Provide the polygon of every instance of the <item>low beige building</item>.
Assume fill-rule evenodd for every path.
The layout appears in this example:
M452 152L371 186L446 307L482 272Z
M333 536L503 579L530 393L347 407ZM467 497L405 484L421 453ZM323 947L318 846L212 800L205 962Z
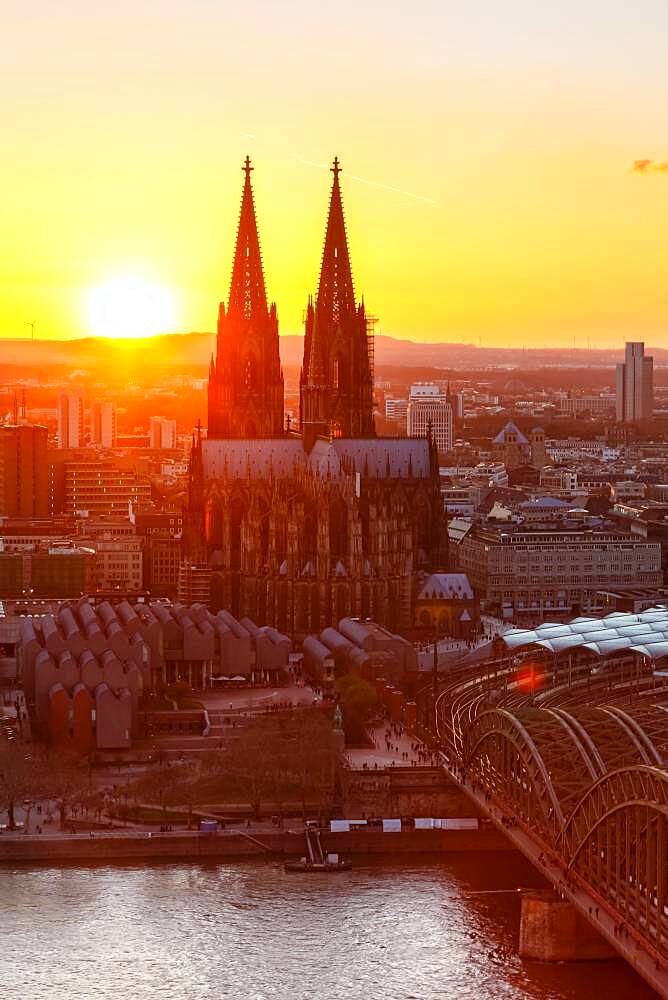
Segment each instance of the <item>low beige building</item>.
M500 609L506 617L526 621L536 616L544 620L546 614L556 614L562 617L599 610L598 590L656 586L662 586L661 542L636 537L612 530L596 531L570 530L541 530L527 531L506 526L502 529L474 528L464 537L459 548L460 567L467 575L476 592L487 607Z

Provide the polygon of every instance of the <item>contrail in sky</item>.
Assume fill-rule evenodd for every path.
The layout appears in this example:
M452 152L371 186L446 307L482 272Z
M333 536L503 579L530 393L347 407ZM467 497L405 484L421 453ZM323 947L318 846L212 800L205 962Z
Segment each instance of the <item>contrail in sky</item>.
M346 171L343 171L350 179L361 183L417 200L430 205L438 205L437 201L429 197L390 185L352 174ZM325 164L305 158L298 154L291 154L285 154L304 164L323 170L330 170L329 164ZM256 134L249 132L240 132L242 136L252 139L259 139Z
M344 170L343 173L352 180L392 192L421 201L428 204L435 205L439 204L434 199L403 189L355 175ZM304 164L326 170L330 169L328 165L307 159L297 154L293 154L298 161Z

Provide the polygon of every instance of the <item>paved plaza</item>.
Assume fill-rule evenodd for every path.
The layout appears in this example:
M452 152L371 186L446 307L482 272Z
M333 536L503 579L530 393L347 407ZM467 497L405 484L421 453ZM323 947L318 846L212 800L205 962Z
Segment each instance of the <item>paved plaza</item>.
M374 745L369 748L350 748L345 751L345 756L350 767L354 769L382 769L390 767L431 766L430 762L421 757L420 750L425 751L417 737L407 733L402 726L388 722L384 722L368 730L368 734Z

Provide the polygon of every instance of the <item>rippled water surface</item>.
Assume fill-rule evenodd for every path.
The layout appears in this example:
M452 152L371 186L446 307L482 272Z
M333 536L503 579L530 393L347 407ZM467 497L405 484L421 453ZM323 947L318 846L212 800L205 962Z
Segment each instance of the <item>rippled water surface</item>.
M359 863L352 872L328 876L289 875L275 863L43 869L0 868L0 996L36 1000L220 1000L225 997L254 1000L459 1000L504 1000L510 998L623 1000L656 996L621 962L550 965L523 962L516 956L520 895L496 890L536 884L530 868L511 854L454 856L426 864Z

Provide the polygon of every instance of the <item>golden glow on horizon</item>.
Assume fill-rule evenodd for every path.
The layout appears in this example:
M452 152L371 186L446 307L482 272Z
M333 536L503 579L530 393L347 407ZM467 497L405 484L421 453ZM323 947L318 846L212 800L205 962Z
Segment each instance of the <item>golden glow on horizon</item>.
M558 4L441 0L384 5L375 0L340 0L336 5L248 0L243 5L197 0L164 0L159 4L25 1L7 0L3 6L3 73L0 258L0 338L27 337L26 321L36 321L36 337L50 339L86 337L92 326L82 302L87 291L121 268L172 290L179 310L175 332L214 332L219 302L228 296L245 156L250 155L268 298L277 304L281 335L301 334L307 297L316 291L334 155L338 153L356 293L380 320L376 333L419 341L463 342L484 346L563 346L622 347L625 340L643 340L651 347L668 347L668 145L666 119L668 4L653 0L631 4L570 0ZM95 331L119 336L128 317L94 320ZM138 328L155 333L153 305Z
M86 314L91 331L96 337L138 339L174 331L176 320L175 298L169 289L134 275L120 275L111 278L90 290L86 297Z

